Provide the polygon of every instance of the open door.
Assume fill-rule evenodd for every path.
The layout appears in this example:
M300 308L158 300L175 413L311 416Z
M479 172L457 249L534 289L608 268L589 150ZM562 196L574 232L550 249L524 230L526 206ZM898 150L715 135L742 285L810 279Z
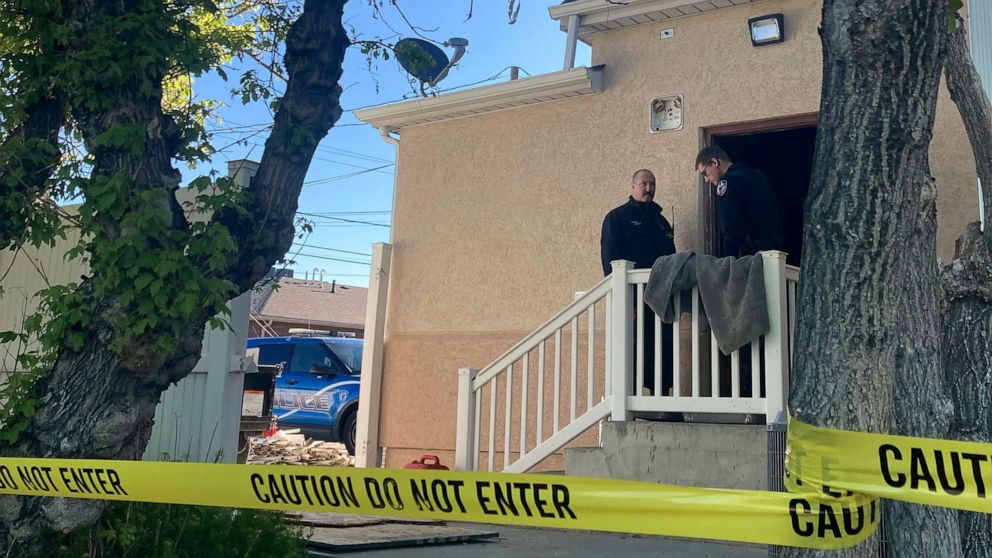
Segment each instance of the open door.
M817 114L809 114L785 118L715 127L704 130L705 145L717 145L726 150L733 161L762 171L768 178L777 196L781 221L789 265L799 266L801 257L805 202L808 193L812 170L816 133ZM712 188L703 183L702 201L706 253L722 256L718 248L716 224L716 205Z

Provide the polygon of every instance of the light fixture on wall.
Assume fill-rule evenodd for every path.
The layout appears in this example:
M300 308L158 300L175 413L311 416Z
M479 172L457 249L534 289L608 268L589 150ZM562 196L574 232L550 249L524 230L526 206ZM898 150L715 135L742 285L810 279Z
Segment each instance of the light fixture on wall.
M784 19L782 13L778 13L752 18L748 20L749 29L752 43L754 47L770 44L779 43L784 41Z

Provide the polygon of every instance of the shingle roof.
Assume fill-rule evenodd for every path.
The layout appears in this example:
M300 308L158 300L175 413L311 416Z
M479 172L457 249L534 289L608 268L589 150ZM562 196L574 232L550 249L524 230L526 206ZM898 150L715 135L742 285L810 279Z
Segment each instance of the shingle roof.
M279 287L272 290L257 313L269 319L280 321L298 322L302 324L327 325L354 328L364 328L367 295L368 289L354 286L337 285L327 282L286 278L280 278L278 282Z
M250 310L251 314L259 314L272 292L276 277L282 277L293 278L293 270L272 268L266 274L254 287L251 291Z

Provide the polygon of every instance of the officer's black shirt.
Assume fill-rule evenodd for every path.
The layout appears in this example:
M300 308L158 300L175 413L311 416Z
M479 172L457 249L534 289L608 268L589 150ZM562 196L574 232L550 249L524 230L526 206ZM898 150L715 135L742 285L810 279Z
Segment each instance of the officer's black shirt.
M781 250L783 246L778 205L776 196L767 179L761 172L738 164L732 164L723 178L717 185L715 189L721 252L722 256L740 257L753 254L762 250Z
M633 260L635 269L650 268L659 256L675 254L672 225L661 215L662 208L654 202L640 203L630 197L628 202L610 211L604 219L601 236L601 258L605 277L612 272L611 261L618 260Z

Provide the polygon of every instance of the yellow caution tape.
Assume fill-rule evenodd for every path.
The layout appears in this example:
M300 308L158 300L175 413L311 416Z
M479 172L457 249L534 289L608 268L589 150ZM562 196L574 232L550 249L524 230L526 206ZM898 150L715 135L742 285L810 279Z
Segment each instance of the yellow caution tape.
M527 474L474 473L420 470L357 469L317 466L237 465L55 459L0 458L0 494L31 495L317 512L326 511L512 525L663 535L825 549L847 548L865 540L875 531L881 516L879 497L980 512L992 512L992 444L861 433L817 427L792 419L789 426L785 484L790 493L696 488L651 483Z
M787 469L791 486L813 485L830 492L845 490L897 500L964 510L992 513L992 502L988 499L992 488L992 444L845 431L813 426L791 418L788 436Z
M876 499L861 495L834 497L828 495L694 488L650 483L528 474L499 474L412 470L355 469L318 466L236 465L83 460L0 458L0 494L34 495L299 511L352 513L500 524L675 536L826 549L843 548L857 544L873 534L882 513Z

